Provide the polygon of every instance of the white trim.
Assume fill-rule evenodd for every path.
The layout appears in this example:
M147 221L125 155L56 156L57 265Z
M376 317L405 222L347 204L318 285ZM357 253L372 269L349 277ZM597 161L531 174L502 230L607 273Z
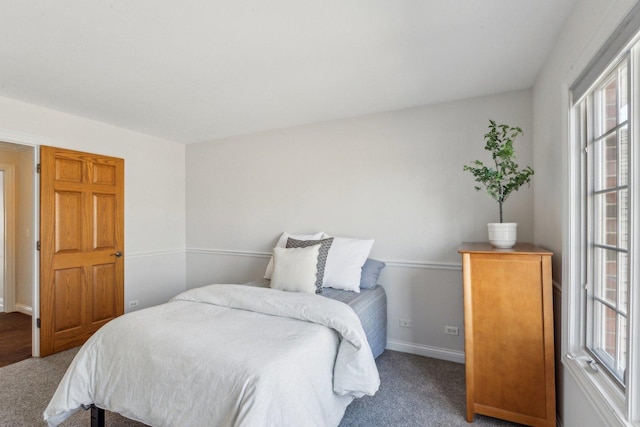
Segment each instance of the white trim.
M35 252L33 270L33 276L32 305L32 327L33 331L32 338L32 355L39 358L40 352L40 328L37 327L37 322L40 317L40 253L34 245ZM39 174L37 171L37 166L40 161L40 154L39 145L50 145L49 138L43 138L31 136L23 140L22 144L34 146L33 162L34 184L33 188L34 208L33 228L34 232L33 236L40 236L40 183ZM32 144L37 143L37 145Z
M0 140L5 142L34 147L33 164L34 181L33 196L33 204L34 208L33 215L33 236L39 236L39 213L40 209L39 196L39 176L37 173L36 168L39 161L39 147L42 145L51 145L49 138L31 134L0 128ZM40 295L39 290L39 253L34 246L32 296L32 355L39 358L40 350L40 339L39 330L36 323L39 316Z
M19 303L15 305L16 312L17 311L31 316L33 315L33 311L32 307L24 304L19 304Z
M586 362L580 360L580 356L588 356L583 349L585 344L582 334L585 326L582 311L585 301L583 286L586 280L583 261L580 252L585 239L581 197L585 193L582 181L584 156L581 145L582 136L579 127L578 105L569 108L568 143L565 151L568 167L566 185L567 201L564 214L563 259L563 282L566 286L562 296L563 303L562 330L562 364L575 381L585 398L608 427L640 427L640 407L637 397L640 392L640 341L637 337L637 327L639 329L640 293L632 286L628 302L632 313L629 319L629 358L627 390L626 395L602 370L594 371L586 366ZM638 56L638 45L631 49L631 76L630 119L630 148L629 183L637 183L640 163L640 152L637 148L637 143L640 139L640 122L637 112L637 102L640 98L640 83L638 76L640 69L640 56ZM632 254L640 249L640 188L631 186L629 205L633 216L630 237L630 250ZM631 263L631 280L638 277L638 265ZM567 357L569 353L575 357L571 360Z
M565 356L562 357L562 363L575 381L577 385L592 406L606 424L607 427L632 427L635 425L626 420L626 415L620 410L618 402L608 399L609 393L602 391L601 383L608 380L603 372L593 372L586 366L584 361L574 359L570 360Z
M408 261L392 260L381 260L384 261L387 267L406 268L430 269L462 271L462 263L452 262L426 261L427 262Z
M464 364L465 362L465 356L464 352L442 348L411 343L395 340L388 340L386 348L390 350L398 351L413 354L459 363Z
M572 100L569 88L564 85L566 105L568 113L567 139L568 143L564 150L566 162L569 166L566 170L566 185L565 192L568 196L565 204L562 253L567 255L562 257L563 265L563 283L570 284L562 292L562 329L561 354L574 353L579 352L582 345L581 331L582 327L581 309L583 296L580 284L584 279L582 273L582 263L579 255L583 237L583 222L581 204L581 181L582 161L583 153L580 146L582 136L578 131L579 120L576 116L576 106L570 107Z
M140 258L157 256L176 255L180 255L185 254L185 250L181 249L170 249L172 250L156 251L144 252L140 252L129 254L125 254L125 259L133 259Z
M638 13L640 9L640 3L637 3L622 15L613 15L616 16L623 16L622 20L616 23L615 28L602 45L594 46L590 46L589 52L596 52L594 56L590 58L588 63L580 68L582 71L572 84L571 89L576 101L593 89L594 85L601 75L605 74L605 70L613 63L617 62L616 58L619 52L625 50L629 44L637 34L637 29L640 22L640 16ZM595 26L602 34L607 34L610 30L608 25L602 25L606 20L610 20L611 14L607 13L603 16L599 25ZM592 37L590 42L596 42L603 39L602 37Z
M212 249L208 248L187 248L187 253L202 254L207 254L225 256L255 257L260 258L270 258L272 254L269 252L249 251L239 250Z
M424 262L395 260L388 260L377 258L385 263L387 267L404 268L433 269L462 271L462 263L450 262L428 261ZM205 248L187 248L186 252L196 254L205 254L221 256L235 256L246 257L267 258L271 258L271 252L236 250Z
M602 15L598 23L592 26L592 30L589 37L583 45L581 50L576 54L574 59L569 67L568 83L573 85L592 59L596 56L599 50L603 45L603 40L606 41L614 32L633 7L635 2L623 1L615 0ZM569 90L569 85L566 85L566 89Z
M19 304L15 304L14 309L11 311L15 311L32 316L33 312L32 307L27 305L21 304L17 303ZM3 300L4 299L0 298L0 312L4 312L4 307Z
M640 304L640 291L637 285L640 278L640 263L637 258L640 251L640 184L640 128L640 117L639 113L640 91L640 39L631 50L631 61L630 68L632 72L630 80L631 90L630 114L631 122L629 165L629 180L630 184L629 205L632 212L629 242L629 248L633 258L630 267L629 276L632 283L628 300L629 307L633 307L629 316L628 356L627 376L627 415L631 421L635 421L636 425L640 425Z
M50 139L48 138L12 130L4 129L0 128L0 141L35 147L42 145L50 145Z
M16 259L15 255L16 251L15 241L16 219L16 194L15 185L16 181L15 176L15 164L10 164L0 163L0 171L4 171L4 188L0 189L4 194L4 241L0 243L4 245L4 285L3 294L4 298L3 311L11 312L16 310L15 305L15 298L16 282L15 277Z

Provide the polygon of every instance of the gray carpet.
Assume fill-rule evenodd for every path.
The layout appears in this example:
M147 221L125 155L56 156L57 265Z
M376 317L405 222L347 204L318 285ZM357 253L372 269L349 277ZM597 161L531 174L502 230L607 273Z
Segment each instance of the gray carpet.
M465 419L465 404L464 365L387 350L377 359L382 386L375 396L357 399L348 407L340 427L370 427L383 426L406 427L457 427L515 426L515 424L477 415L473 424L468 424ZM73 349L59 354L40 359L29 359L15 364L0 368L0 427L33 427L46 425L42 420L42 413L77 349ZM89 411L80 411L62 425L70 427L88 427L90 423ZM106 426L141 427L141 424L107 412Z

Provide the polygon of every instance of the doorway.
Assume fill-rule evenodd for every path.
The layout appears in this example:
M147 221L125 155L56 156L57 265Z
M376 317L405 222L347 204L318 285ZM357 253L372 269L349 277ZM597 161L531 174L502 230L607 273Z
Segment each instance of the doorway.
M34 295L36 279L36 220L36 176L35 172L36 156L35 146L9 142L0 140L0 174L2 178L0 185L0 259L0 296L2 304L0 308L0 351L3 364L14 363L35 354L33 342L34 332L34 316L37 312Z

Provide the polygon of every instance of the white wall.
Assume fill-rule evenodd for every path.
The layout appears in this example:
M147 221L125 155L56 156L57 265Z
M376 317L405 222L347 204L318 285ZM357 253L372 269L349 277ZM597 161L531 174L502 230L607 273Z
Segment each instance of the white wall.
M15 236L16 242L16 292L15 296L16 308L23 312L31 314L33 307L33 283L35 279L32 262L36 244L36 239L34 238L33 221L35 214L34 200L33 195L35 182L33 161L34 148L18 152L19 163L16 169L17 181L17 190L16 197L17 201L16 226Z
M155 305L184 290L186 273L185 268L185 145L125 130L120 128L17 101L0 97L0 129L18 134L22 133L48 139L49 145L118 157L125 159L125 301L137 299L139 308Z
M515 143L520 165L532 165L532 100L530 90L287 129L187 146L187 216L188 288L209 283L240 282L260 277L268 260L267 256L282 231L301 233L323 231L335 235L377 239L371 256L389 263L381 278L389 297L389 336L391 347L460 360L463 349L463 310L460 259L457 248L462 241L486 241L486 223L498 221L498 206L486 194L475 192L472 176L461 169L463 165L475 159L491 161L483 149L489 118L523 128L524 136ZM533 190L525 188L513 195L505 207L506 220L518 222L520 241L530 241L533 237ZM458 338L444 335L444 325L458 326L461 332ZM399 317L413 320L413 329L399 328Z
M578 3L559 37L554 50L542 71L534 88L534 167L537 173L534 191L535 198L534 211L534 241L554 251L554 279L560 284L563 294L567 293L568 283L563 282L562 268L564 227L568 196L567 172L568 152L568 115L569 101L568 88L584 68L635 2L634 0L584 0ZM558 411L564 427L594 426L605 425L576 383L562 365L557 364ZM556 304L555 320L562 323L561 334L566 334L566 320L560 310L560 304ZM557 354L563 351L558 347ZM561 342L562 336L556 341Z

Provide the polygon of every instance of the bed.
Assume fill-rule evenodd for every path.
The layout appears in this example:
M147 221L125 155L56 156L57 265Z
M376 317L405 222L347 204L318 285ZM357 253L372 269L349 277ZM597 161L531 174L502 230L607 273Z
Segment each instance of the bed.
M324 288L321 295L344 303L350 306L354 311L360 320L375 359L382 354L386 347L387 341L387 298L386 293L383 287L378 284L370 288L360 288L359 293L337 289L329 288ZM263 287L269 287L269 280L264 279L256 281L248 282L244 285Z
M380 382L374 358L381 354L386 344L386 295L383 288L362 289L359 293L327 288L320 295L282 291L268 288L268 280L239 285L212 285L185 291L166 304L130 313L112 321L96 333L78 352L43 415L50 426L57 426L80 408L93 407L92 416L103 419L105 409L153 426L192 426L196 425L241 426L270 425L337 426L350 402L355 398L376 393Z

